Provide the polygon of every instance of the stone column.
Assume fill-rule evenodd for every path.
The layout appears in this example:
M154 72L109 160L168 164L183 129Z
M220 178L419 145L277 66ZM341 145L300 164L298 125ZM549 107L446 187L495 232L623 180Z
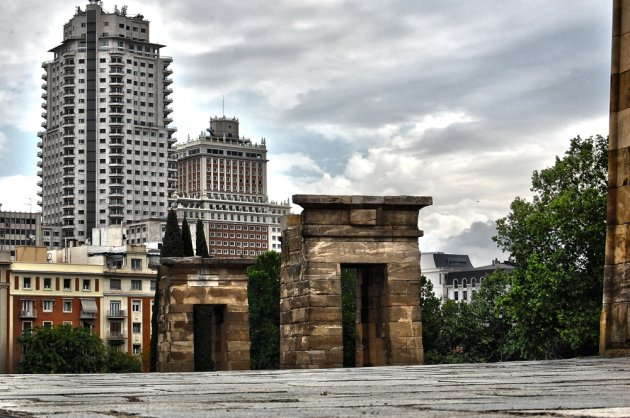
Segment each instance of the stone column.
M600 322L600 355L630 355L630 185L630 0L613 0L613 23L610 110L608 198L607 230L603 306Z

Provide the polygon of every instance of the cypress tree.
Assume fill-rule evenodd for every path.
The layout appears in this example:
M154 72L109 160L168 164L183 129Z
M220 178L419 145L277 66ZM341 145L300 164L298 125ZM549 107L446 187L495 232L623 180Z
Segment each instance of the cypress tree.
M160 257L181 257L185 256L184 247L184 243L182 239L182 236L175 211L172 209L169 210L165 233L162 242L162 246L160 254ZM190 233L188 230L188 234L190 238ZM186 220L183 222L187 225Z
M167 222L160 253L160 257L180 257L184 256L184 247L176 213L172 208L168 213ZM157 371L157 358L158 352L157 348L158 342L157 336L159 323L160 305L159 296L160 290L159 285L160 275L159 268L156 277L156 282L152 315L152 325L150 347L150 371L153 372Z
M206 240L203 228L203 222L199 218L196 224L196 255L205 258L209 257L208 249Z
M194 253L192 243L192 239L188 223L186 217L183 219L181 234L183 243L184 255L186 257L190 256L194 256Z

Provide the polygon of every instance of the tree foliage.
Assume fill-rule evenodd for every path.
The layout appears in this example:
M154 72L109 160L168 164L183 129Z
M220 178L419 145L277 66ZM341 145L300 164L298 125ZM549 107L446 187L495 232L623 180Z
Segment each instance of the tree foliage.
M189 226L186 217L184 217L181 230L182 234L182 238L184 250L184 256L188 257L190 256L194 256L194 252L192 244L192 239Z
M67 325L48 328L38 328L29 333L26 333L20 337L24 352L20 369L22 373L98 373L104 371L106 350L101 339L87 328L73 328Z
M184 257L184 246L180 229L175 210L170 209L168 213L167 222L163 239L162 240L162 245L160 255L162 257Z
M357 274L356 269L348 268L342 268L341 273L342 315L342 329L343 351L343 367L355 367L356 363L356 326L357 308L356 285L356 278Z
M203 227L203 222L198 218L196 225L196 254L194 255L200 256L204 258L208 258L209 256L208 248L206 239Z
M67 324L50 328L37 328L21 336L20 340L24 352L20 366L20 372L25 373L96 373L103 372L118 373L141 372L141 363L139 358L105 347L102 340L88 328L73 328Z
M258 256L254 265L248 268L248 291L250 334L250 369L279 369L280 351L280 333L279 329L280 319L280 254L273 251L267 251Z
M532 202L519 198L513 201L509 215L498 220L496 241L503 250L509 252L518 266L510 276L509 291L498 301L513 324L509 334L508 351L512 357L523 359L554 358L595 354L597 347L599 314L601 309L606 221L607 179L607 140L600 136L583 139L578 137L571 140L570 147L562 158L557 157L554 166L533 173L531 190L534 194Z

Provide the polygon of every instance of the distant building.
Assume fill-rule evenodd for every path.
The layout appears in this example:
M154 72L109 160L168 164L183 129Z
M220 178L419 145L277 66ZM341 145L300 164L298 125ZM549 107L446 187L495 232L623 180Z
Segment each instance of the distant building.
M202 221L210 255L219 258L254 257L268 250L280 251L280 219L290 212L290 203L269 201L267 194L267 151L265 138L259 143L253 143L250 139L239 136L239 119L223 117L210 118L210 128L197 139L176 145L178 188L176 203L178 219L180 223L187 218L195 246L196 220ZM127 242L157 248L163 236L166 221L165 217L149 219L127 225L126 232Z
M9 252L11 259L15 259L16 247L34 245L32 246L42 245L41 227L41 213L6 211L0 211L0 251L4 250Z
M120 239L122 230L119 234L105 231L94 231L93 236L103 238L103 245L84 246L47 251L45 247L17 247L15 261L8 260L6 251L0 254L0 372L11 373L16 372L22 353L19 338L25 332L37 327L49 327L65 324L92 329L106 344L119 350L139 356L149 349L152 306L155 287L155 272L148 266L152 255L144 246L122 245L106 245Z
M439 252L433 253L423 253L421 256L421 270L423 275L432 283L435 296L443 302L450 299L459 302L463 301L469 303L474 295L481 287L482 282L486 275L499 269L508 271L514 269L514 266L505 262L500 262L496 259L489 265L474 268L471 262L468 255L458 254L447 254Z

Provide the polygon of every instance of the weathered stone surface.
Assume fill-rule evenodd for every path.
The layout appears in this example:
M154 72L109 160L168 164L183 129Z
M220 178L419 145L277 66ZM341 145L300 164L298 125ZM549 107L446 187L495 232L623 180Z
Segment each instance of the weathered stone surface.
M417 238L422 235L418 228L418 210L431 203L431 198L402 196L387 197L371 196L294 196L294 202L304 206L299 227L295 221L283 230L283 243L281 285L281 367L287 368L338 367L343 363L343 348L341 320L341 267L351 267L357 270L357 365L418 364L423 362L419 301L419 253Z
M179 259L173 258L162 259L160 287L160 296L161 308L158 341L158 370L166 372L194 371L194 317L193 313L195 305L212 305L223 311L209 327L219 327L213 338L225 339L213 343L213 358L216 366L226 370L249 369L249 323L246 268L254 263L254 260L243 259L229 260L203 259L199 256Z
M603 307L600 322L600 355L630 355L630 319L628 313L630 278L628 274L630 267L630 230L628 226L630 222L630 186L629 182L630 164L630 92L630 2L626 0L614 0L613 5L613 32L611 62L610 122L609 143L609 163L607 229Z

